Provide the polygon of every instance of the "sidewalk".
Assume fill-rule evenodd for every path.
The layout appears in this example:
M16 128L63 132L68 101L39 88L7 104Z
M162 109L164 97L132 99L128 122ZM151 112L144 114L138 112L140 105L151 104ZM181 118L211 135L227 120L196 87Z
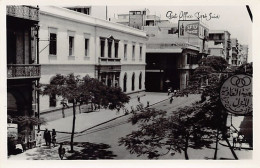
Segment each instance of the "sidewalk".
M100 111L96 111L88 113L83 113L79 114L77 109L77 111L75 129L75 133L78 133L92 127L114 119L117 118L124 116L124 113L122 109L121 109L119 113L115 110L104 109L100 109ZM59 132L70 133L71 133L73 116L70 116L65 118L61 118L57 120L51 121L46 124L41 126L41 130L44 130L46 127L50 130L54 129ZM146 107L147 103L148 100L150 105L150 106L157 103L165 100L169 98L166 93L160 93L146 92L145 95L140 98L140 102ZM135 108L139 104L136 96L132 96L129 103L128 104L127 103L125 108L127 108L130 113L131 109L131 106Z

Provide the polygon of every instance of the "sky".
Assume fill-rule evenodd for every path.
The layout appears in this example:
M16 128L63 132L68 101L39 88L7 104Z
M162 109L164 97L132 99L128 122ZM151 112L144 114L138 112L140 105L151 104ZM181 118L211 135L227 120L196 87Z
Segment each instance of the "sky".
M186 17L186 19L190 19L190 20L194 19L198 16L198 12L205 17L201 20L208 25L209 29L214 30L228 30L231 34L231 38L237 38L239 43L244 44L249 46L249 62L253 61L252 60L252 23L245 5L241 5L227 6L131 6L127 6L107 6L108 12L108 18L112 18L117 16L117 14L127 13L131 10L138 10L149 9L150 14L156 14L157 16L161 16L161 19L168 19L166 15L168 11L171 11L174 16L176 12L177 18L170 19L170 22L177 23L179 18L180 20L185 13L190 16L190 18ZM209 17L211 12L211 16L215 16L217 18Z

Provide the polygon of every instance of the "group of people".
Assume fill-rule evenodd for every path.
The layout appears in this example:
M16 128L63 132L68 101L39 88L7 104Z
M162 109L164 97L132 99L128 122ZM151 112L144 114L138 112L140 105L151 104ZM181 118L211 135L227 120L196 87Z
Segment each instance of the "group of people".
M46 128L43 135L43 139L45 139L46 146L49 146L51 149L51 145L52 143L54 148L56 145L56 138L57 134L55 130L56 129L52 129L51 133L47 128ZM39 129L38 132L36 134L36 145L37 147L41 147L42 143L42 135ZM58 153L61 160L62 160L65 154L65 148L64 148L62 143L60 143L60 147L58 149Z
M51 146L52 143L54 148L56 145L56 138L57 134L54 128L52 131L52 133L50 133L50 131L46 128L45 132L44 130L43 139L45 140L46 146L52 147ZM39 129L38 132L36 134L36 145L37 147L41 147L42 143L42 135Z

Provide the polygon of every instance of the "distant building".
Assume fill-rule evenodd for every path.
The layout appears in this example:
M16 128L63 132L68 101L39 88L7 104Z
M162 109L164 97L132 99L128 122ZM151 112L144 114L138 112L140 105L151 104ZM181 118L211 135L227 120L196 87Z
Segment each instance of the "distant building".
M65 7L65 8L78 12L94 17L105 20L107 19L107 11L106 6L95 6L91 5L93 6L69 6Z
M149 9L142 9L140 10L132 10L127 14L119 14L118 13L117 18L111 18L111 21L114 22L129 26L135 28L140 29L144 29L145 26L159 26L160 23L166 21L161 19L159 16L155 15L151 15ZM169 22L168 19L167 22Z
M222 43L218 44L215 44L214 41L209 41L208 44L208 51L209 55L207 56L219 56L223 58L225 58L225 51L224 47Z
M198 67L198 62L202 57L207 56L207 36L208 28L204 24L197 20L187 21L179 21L179 25L175 25L168 22L164 22L161 26L145 26L144 29L147 33L150 39L147 41L146 60L147 64L146 69L146 82L150 84L145 87L149 91L165 91L169 88L176 89L184 89L188 84L190 76L193 72L196 67Z
M207 40L212 41L214 41L214 45L216 46L220 44L224 45L223 46L223 51L224 49L223 55L222 55L224 59L226 59L229 64L231 64L232 60L231 62L231 55L232 57L231 50L231 42L230 38L231 34L228 31L224 30L210 30L209 33L209 39ZM211 46L213 46L212 44ZM210 55L212 55L211 53Z
M36 86L41 76L41 67L39 64L37 52L37 40L39 16L39 9L36 7L22 5L24 6L6 6L6 18L7 32L6 31L7 44L7 113L11 118L26 117L37 117L37 107L38 107ZM12 125L8 129L8 137L14 136L18 143L25 143L29 148L29 137L34 139L35 131L33 125L29 123L23 124L14 122L16 121L9 120L8 123Z
M231 40L232 54L231 61L232 59L231 65L236 66L238 65L239 61L239 56L240 52L239 49L240 51L238 40L236 38L232 38Z
M248 52L249 50L248 45L242 45L241 58L241 62L242 64L247 63L248 63Z
M124 92L128 94L144 91L145 89L145 64L146 42L147 38L146 33L140 30L119 24L113 23L105 20L99 19L74 11L58 7L45 6L40 8L40 22L41 26L40 33L40 39L42 40L40 44L40 61L42 65L42 74L41 83L49 83L52 78L57 73L64 74L73 73L83 77L88 74L90 76L98 79L109 86L121 87ZM49 96L43 96L41 99L41 111L53 109L60 106L60 102L56 95Z

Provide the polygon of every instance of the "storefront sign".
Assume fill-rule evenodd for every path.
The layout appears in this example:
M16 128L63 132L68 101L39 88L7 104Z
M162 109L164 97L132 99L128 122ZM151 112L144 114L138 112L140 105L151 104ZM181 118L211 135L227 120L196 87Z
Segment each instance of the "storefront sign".
M17 140L18 138L18 125L17 124L9 123L7 125L7 133L8 137L12 137Z
M194 24L190 24L186 25L185 30L187 33L195 35L198 35L199 31L199 24L197 23L192 23Z
M230 77L225 81L220 90L220 98L223 105L226 109L228 111L232 113L240 115L244 115L252 112L252 77L251 77L247 75L235 75Z

